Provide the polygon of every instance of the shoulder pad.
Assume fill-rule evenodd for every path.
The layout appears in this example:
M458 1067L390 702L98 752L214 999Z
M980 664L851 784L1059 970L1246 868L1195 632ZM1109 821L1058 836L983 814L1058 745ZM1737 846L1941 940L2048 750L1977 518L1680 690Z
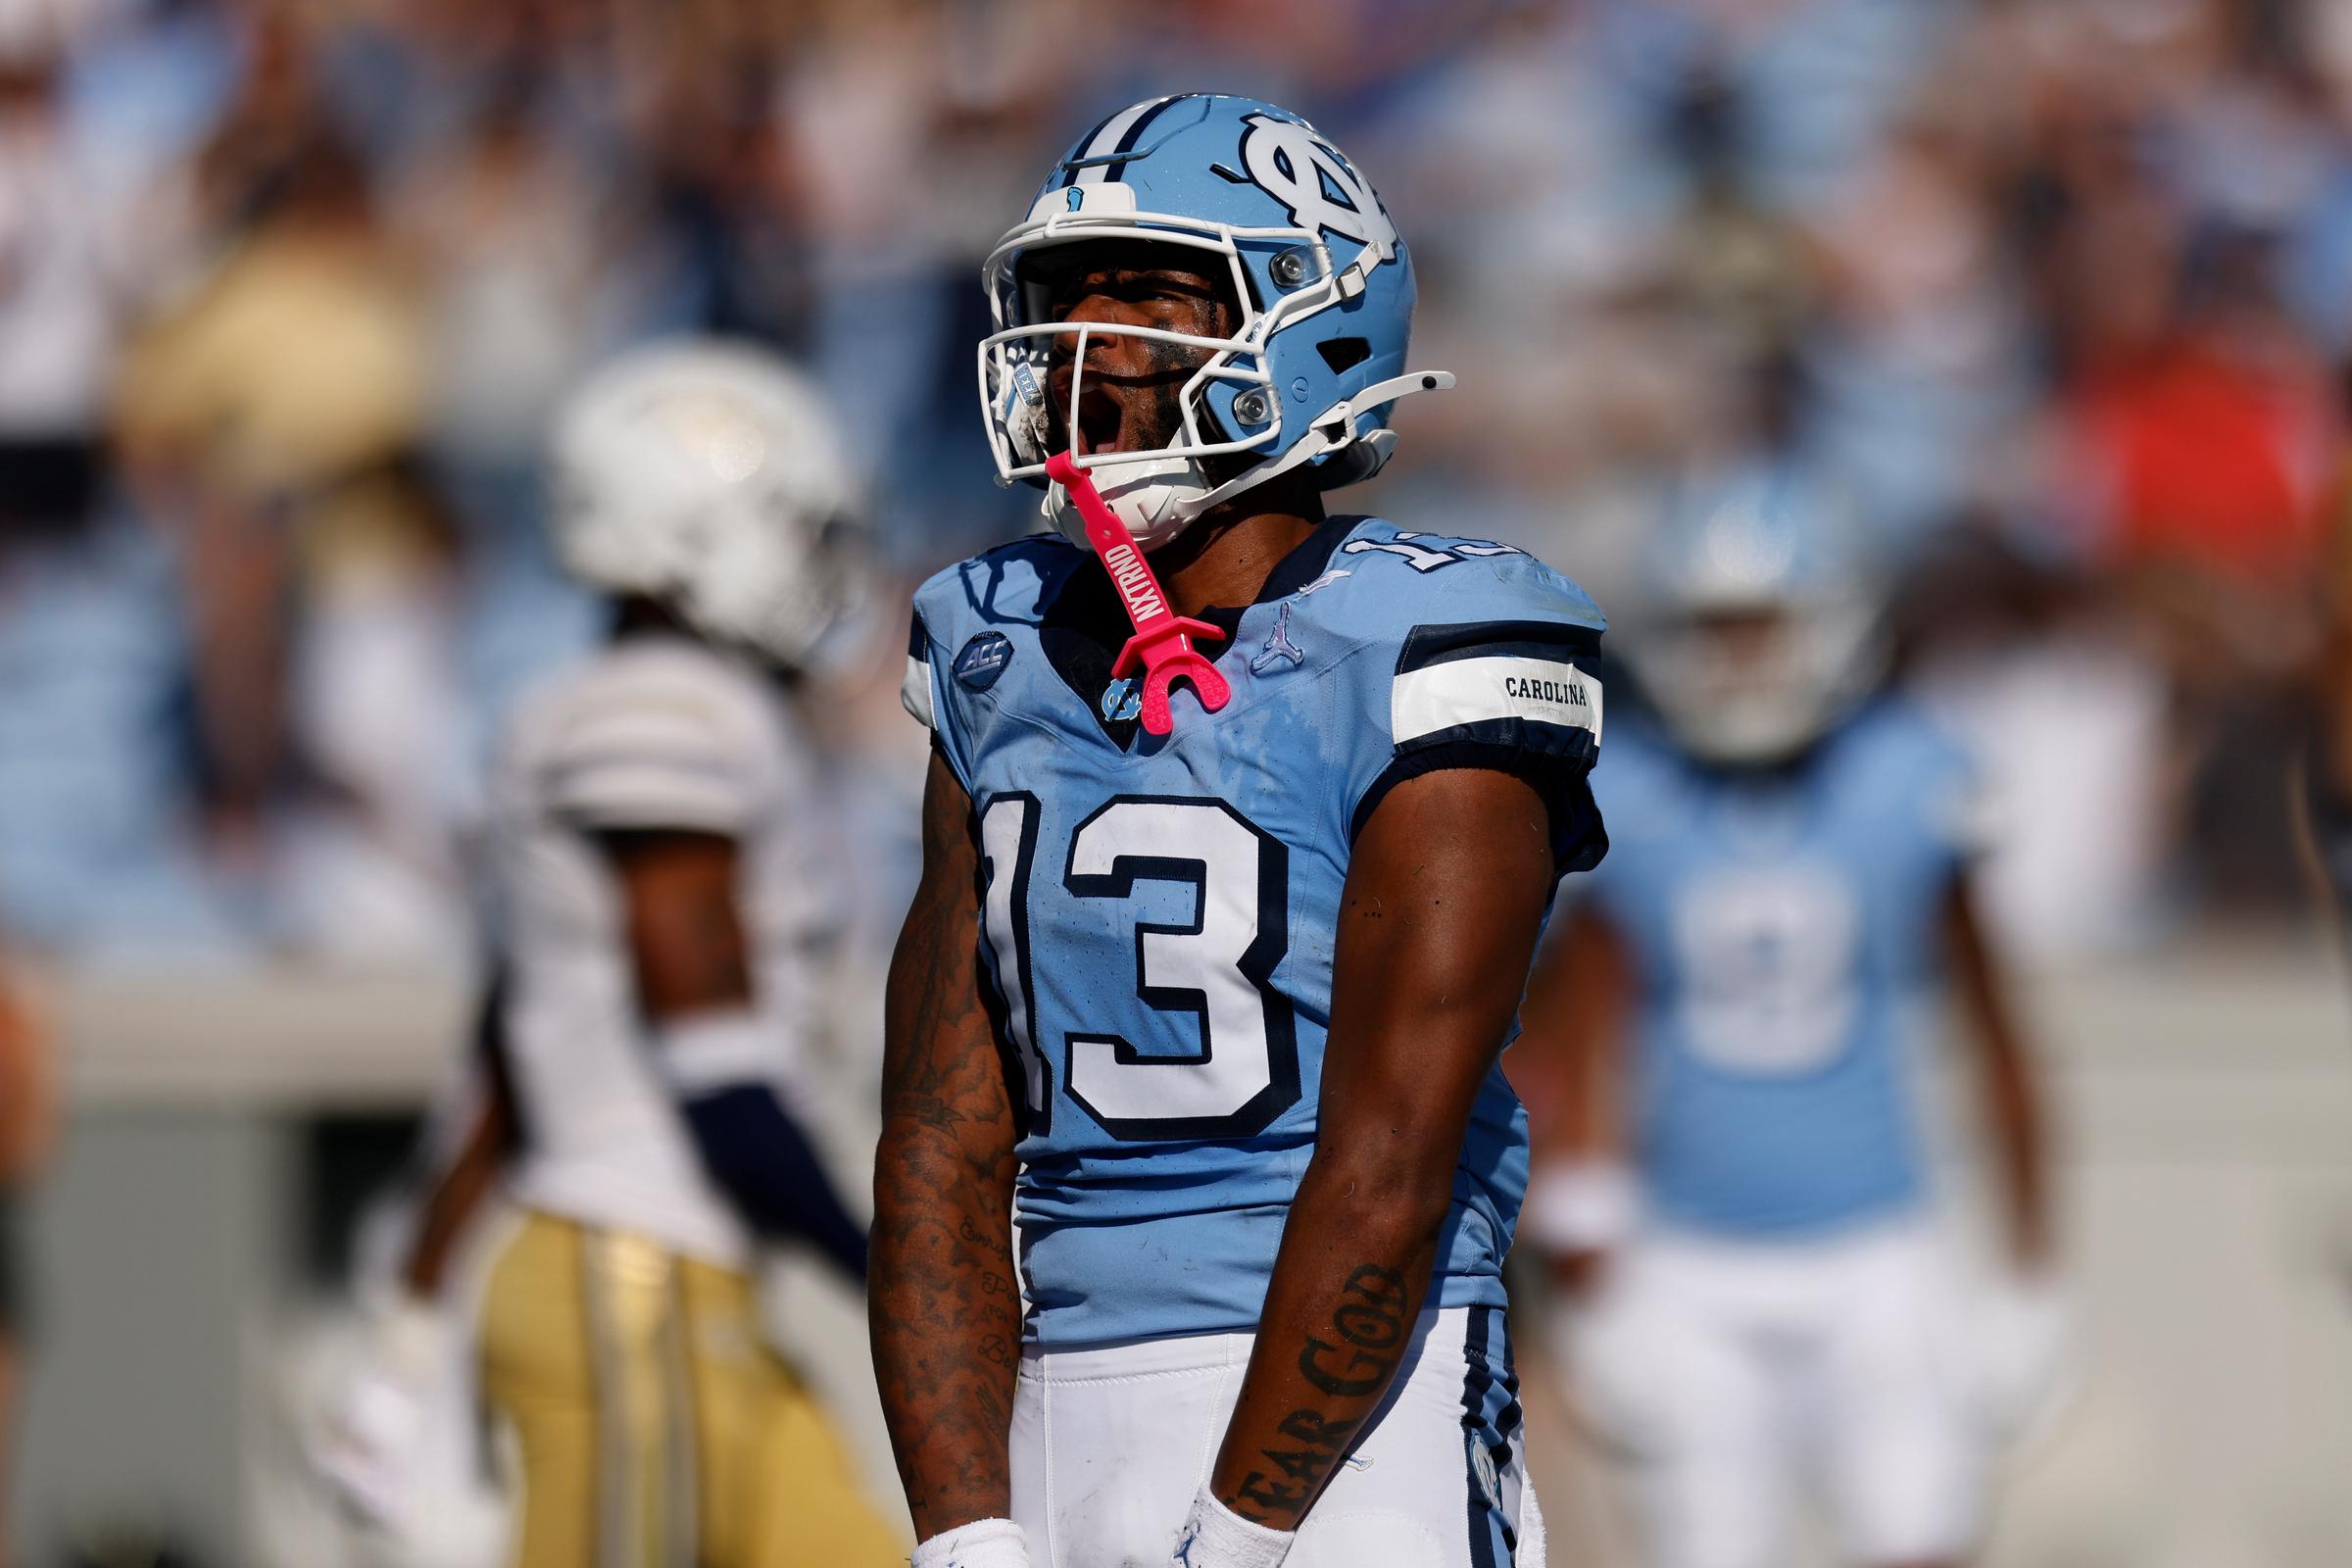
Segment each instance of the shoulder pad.
M641 663L606 658L547 700L535 716L533 753L518 759L529 770L547 811L599 828L675 829L736 833L756 815L770 737L760 696L713 662L708 670L684 660Z

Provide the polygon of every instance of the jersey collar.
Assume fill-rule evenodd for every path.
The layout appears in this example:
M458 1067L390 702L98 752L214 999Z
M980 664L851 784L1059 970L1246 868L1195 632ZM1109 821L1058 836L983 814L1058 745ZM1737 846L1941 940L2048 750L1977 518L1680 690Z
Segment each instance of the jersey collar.
M1106 574L1089 555L1067 574L1040 609L1039 645L1056 673L1088 710L1106 739L1123 751L1131 750L1139 725L1136 717L1116 718L1104 711L1104 696L1111 683L1111 664L1132 630ZM1365 519L1361 515L1342 514L1328 516L1276 564L1249 606L1204 608L1199 615L1227 634L1210 653L1211 661L1222 662L1237 645L1239 622L1250 608L1286 598L1321 576L1347 537Z

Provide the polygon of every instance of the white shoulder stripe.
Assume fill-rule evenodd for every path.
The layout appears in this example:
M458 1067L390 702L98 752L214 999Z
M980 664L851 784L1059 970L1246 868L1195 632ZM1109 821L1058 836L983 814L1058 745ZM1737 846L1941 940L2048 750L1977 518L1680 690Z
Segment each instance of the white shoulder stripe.
M1603 720L1600 683L1571 662L1520 656L1495 655L1447 660L1397 675L1392 687L1392 726L1395 743L1400 745L1460 726L1508 719L1589 730L1597 745Z
M908 713L928 729L936 729L931 680L931 667L927 660L911 656L907 658L900 695L902 704Z

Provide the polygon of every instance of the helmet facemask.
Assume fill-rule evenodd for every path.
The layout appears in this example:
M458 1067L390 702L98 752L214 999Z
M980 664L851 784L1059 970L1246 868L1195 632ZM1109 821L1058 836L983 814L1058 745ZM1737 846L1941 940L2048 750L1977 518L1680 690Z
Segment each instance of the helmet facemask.
M1302 228L1241 229L1166 215L1069 212L1021 226L991 257L984 273L998 328L979 347L980 392L1000 482L1028 481L1047 486L1043 510L1057 529L1082 542L1084 524L1044 471L1045 458L1066 445L1139 544L1149 551L1171 540L1202 513L1289 466L1278 456L1298 448L1300 410L1287 405L1274 386L1266 343L1276 330L1342 298L1329 246ZM1108 241L1151 248L1161 264L1211 278L1235 318L1229 336L1112 322L1069 323L1053 319L1054 275L1045 259L1076 265L1077 247L1099 248ZM1165 440L1135 450L1088 450L1102 416L1086 383L1103 372L1087 363L1092 346L1120 336L1167 346L1168 374L1185 376L1173 392ZM1244 248L1267 250L1302 284L1261 310ZM1300 459L1329 449L1305 448Z
M1638 676L1680 745L1702 760L1729 766L1766 766L1790 759L1810 747L1873 689L1885 667L1879 618L1865 595L1828 594L1788 600L1699 607L1642 629L1629 639L1626 651Z

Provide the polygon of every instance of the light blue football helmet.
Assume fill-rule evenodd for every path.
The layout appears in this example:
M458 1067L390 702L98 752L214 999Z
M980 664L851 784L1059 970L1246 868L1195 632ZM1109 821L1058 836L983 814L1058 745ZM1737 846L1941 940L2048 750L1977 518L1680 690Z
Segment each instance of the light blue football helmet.
M1049 247L1139 238L1191 251L1200 271L1227 269L1242 312L1232 337L1219 339L1142 326L1096 324L1079 329L1078 372L1061 428L1075 429L1087 338L1121 334L1195 345L1208 356L1180 391L1181 432L1161 450L1092 454L1079 460L1144 549L1165 543L1204 511L1277 475L1309 465L1326 490L1370 477L1394 450L1390 407L1399 395L1452 385L1446 372L1406 373L1404 364L1416 292L1410 257L1373 190L1348 160L1300 117L1253 98L1188 93L1137 103L1104 120L1067 152L1044 182L1025 220L1005 234L983 265L995 328L979 347L979 395L1001 482L1026 481L1046 486L1045 515L1083 543L1083 524L1043 471L1054 423L1047 404L1052 341L1074 331L1050 319L1046 289L1026 265ZM1242 472L1212 484L1201 460L1235 453L1257 456Z
M1701 760L1731 765L1770 763L1804 750L1875 690L1885 673L1884 588L1854 514L1840 492L1779 464L1754 463L1686 478L1672 490L1645 561L1645 592L1623 635L1622 654L1679 744Z

